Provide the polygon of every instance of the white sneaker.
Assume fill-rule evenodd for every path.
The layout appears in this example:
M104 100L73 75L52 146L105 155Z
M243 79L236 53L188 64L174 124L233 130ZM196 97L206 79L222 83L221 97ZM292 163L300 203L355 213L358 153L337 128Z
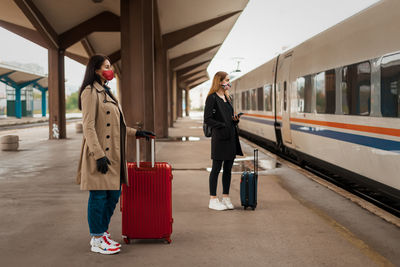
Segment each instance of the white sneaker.
M227 208L224 204L220 202L218 198L212 198L214 199L210 199L209 206L210 209L222 211L222 210L226 210Z
M229 210L233 210L234 208L234 206L231 202L230 198L228 197L223 197L222 201L222 205L223 203Z
M112 244L111 245L115 246L116 247L121 247L121 244L113 240L112 240L110 236L111 236L109 232L107 230L105 233L104 231L104 236L106 237L108 242Z
M111 245L111 243L106 240L108 239L104 236L100 237L102 238L98 238L92 237L92 238L90 242L91 246L91 251L103 254L108 254L106 255L114 254L120 252L120 248L115 246Z

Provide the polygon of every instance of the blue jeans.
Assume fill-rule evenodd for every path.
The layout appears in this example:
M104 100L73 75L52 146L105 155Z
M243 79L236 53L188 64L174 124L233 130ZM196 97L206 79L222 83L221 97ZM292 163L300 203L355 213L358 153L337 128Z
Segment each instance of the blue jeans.
M107 230L116 205L118 202L121 192L121 190L91 190L90 193L88 203L88 220L90 232L91 236L102 236Z

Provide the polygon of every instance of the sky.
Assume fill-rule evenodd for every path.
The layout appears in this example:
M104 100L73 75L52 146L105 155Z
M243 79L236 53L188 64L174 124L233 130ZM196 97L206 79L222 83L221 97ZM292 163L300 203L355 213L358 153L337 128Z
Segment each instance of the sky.
M292 47L302 42L373 4L379 0L268 0L250 0L223 44L208 67L208 72L211 80L216 71L223 70L229 73L235 69L239 60L241 75L266 62L284 49ZM35 63L43 67L45 73L47 73L47 50L0 27L0 61L16 61L22 63ZM85 69L83 65L65 57L65 71L67 94L78 89L82 81ZM206 88L209 83L205 83L197 88ZM109 85L115 89L115 81ZM194 93L199 90L192 90Z
M379 0L267 0L250 0L221 47L208 67L208 72L211 79L217 71L222 70L230 73L236 68L238 59L240 62L240 68L243 74L268 61L286 48L294 47L302 42L377 2Z

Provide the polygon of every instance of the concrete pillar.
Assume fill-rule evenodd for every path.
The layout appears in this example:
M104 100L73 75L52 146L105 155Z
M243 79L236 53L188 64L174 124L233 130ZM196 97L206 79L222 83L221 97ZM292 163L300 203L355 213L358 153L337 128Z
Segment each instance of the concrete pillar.
M179 87L177 87L177 117L180 118L183 116L182 108L183 100L183 90Z
M159 20L157 6L154 9L154 22L155 56L155 96L154 100L155 106L155 114L154 118L155 124L155 132L158 137L168 137L168 90L167 67L167 51L163 47L163 43Z
M175 122L177 118L177 90L178 92L177 83L177 79L176 72L173 72L172 77L172 113L172 125L170 126L173 126L173 122Z
M121 79L121 83L120 96L122 108L125 115L127 126L154 131L154 17L153 13L154 5L154 0L121 0L121 60L123 73ZM127 161L135 161L136 142L134 137L128 137L127 152ZM150 145L141 141L141 160L149 161L151 157L150 150Z
M22 110L21 93L21 88L15 88L15 114L16 118L21 118L22 116Z
M158 137L168 137L168 90L166 72L166 57L165 50L160 47L156 48L155 63L155 114L155 132Z
M66 128L65 105L65 84L64 61L64 51L53 48L49 48L48 51L49 72L48 81L49 103L49 139L62 139L66 138Z
M170 70L169 62L167 54L167 52L166 50L165 57L166 62L165 67L165 68L167 87L167 103L168 121L168 127L172 127L173 126L172 115L172 87L171 83L172 79L172 73Z
M190 104L189 90L191 89L187 88L185 91L185 108L186 106L185 110L186 116L189 116Z
M43 101L41 103L42 117L46 117L46 113L47 109L46 104L46 91L48 90L41 89L42 96L41 100Z

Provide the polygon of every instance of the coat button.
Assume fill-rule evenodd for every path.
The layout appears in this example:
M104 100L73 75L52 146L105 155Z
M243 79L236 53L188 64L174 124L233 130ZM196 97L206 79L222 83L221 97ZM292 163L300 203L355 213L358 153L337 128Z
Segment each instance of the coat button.
M106 138L109 139L110 137L110 135L107 135Z
M107 123L107 127L111 126L110 125L110 123Z
M108 151L110 149L108 147L104 150Z
M105 103L108 101L104 100L102 101Z
M107 114L110 114L110 111L107 111Z

